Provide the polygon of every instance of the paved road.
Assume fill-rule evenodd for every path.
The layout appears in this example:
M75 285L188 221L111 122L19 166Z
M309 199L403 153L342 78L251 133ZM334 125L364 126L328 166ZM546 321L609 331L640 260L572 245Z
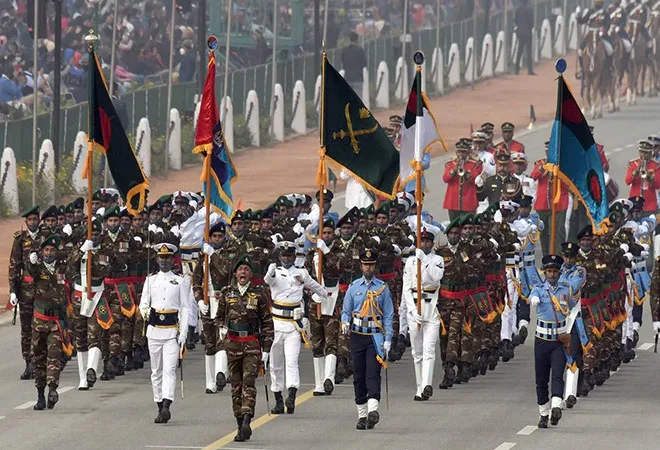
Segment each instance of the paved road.
M62 375L60 401L54 411L34 412L32 408L36 393L32 382L17 380L22 368L18 344L18 326L0 325L0 352L3 356L0 370L0 447L4 449L68 449L73 446L86 449L145 449L210 448L275 449L341 448L345 450L362 448L405 449L534 449L566 444L584 449L654 448L660 439L658 399L660 390L656 374L660 368L660 356L653 353L648 307L646 307L646 321L642 330L637 359L619 370L606 384L565 414L558 429L536 430L537 411L533 378L532 340L518 350L516 358L507 364L500 363L496 371L448 391L437 391L428 403L413 403L414 375L410 353L389 368L390 409L382 408L381 423L373 433L354 431L356 417L351 384L338 385L332 398L315 398L311 396L313 377L311 354L304 349L301 358L301 388L295 416L266 416L262 379L258 380L258 407L253 440L241 445L232 442L235 425L231 412L228 392L212 395L204 394L202 349L191 352L185 366L186 380L185 400L177 398L173 406L173 420L163 427L152 424L157 410L152 402L148 369L130 373L112 382L99 382L91 392L77 392L77 364L72 360ZM605 144L610 158L611 172L625 193L623 180L627 161L637 155L634 145L638 139L659 131L660 99L641 100L638 106L594 122L597 140ZM441 179L444 158L435 160L428 174L427 208L441 220L447 220L441 208L445 189ZM540 127L520 139L526 146L531 160L540 157L550 128ZM439 360L436 369L436 386L441 376Z

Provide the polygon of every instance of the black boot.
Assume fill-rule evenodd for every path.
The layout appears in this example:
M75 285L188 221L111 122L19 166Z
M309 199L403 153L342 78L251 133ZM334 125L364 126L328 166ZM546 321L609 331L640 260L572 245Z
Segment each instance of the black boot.
M252 417L250 414L245 414L243 418L243 422L241 426L241 434L244 440L249 440L252 434L252 430L250 426Z
M194 334L195 327L189 326L188 327L188 333L186 341L186 348L189 350L195 349Z
M274 394L276 402L275 406L271 409L271 414L277 415L279 414L283 414L284 412L284 405L282 392L274 392Z
M105 360L103 362L103 371L101 377L100 375L100 380L105 381L107 381L111 379L110 374L108 370L108 362L109 361Z
M142 369L144 366L144 360L143 349L139 346L138 346L134 348L133 353L133 360L134 368L135 370Z
M367 429L373 429L375 426L379 421L379 413L376 411L372 411L368 413L367 422L366 427L367 425Z
M335 378L335 384L341 384L344 379L348 377L348 366L347 359L343 357L339 357L338 360Z
M400 359L400 354L399 356L396 350L397 348L398 336L394 335L392 338L391 348L387 356L388 361L394 362Z
M528 336L528 330L526 326L521 326L519 330L518 329L518 334L520 341L520 345L523 345L525 342Z
M227 383L226 377L224 373L219 371L216 375L216 388L218 392L222 392Z
M126 352L124 356L124 358L126 361L124 366L124 370L127 371L131 371L135 370L133 356L132 352Z
M482 376L486 375L486 374L488 370L489 356L489 351L485 351L480 355L479 360L479 372Z
M124 358L122 357L113 356L112 358L111 356L111 363L114 369L114 374L117 376L123 376L125 373Z
M404 336L405 342L405 344L406 348L412 347L411 346L410 334L408 333Z
M357 423L356 425L356 429L359 430L365 430L367 426L367 418L359 418Z
M145 363L149 361L150 361L150 355L148 347L148 343L145 343L142 348L142 351L143 359Z
M498 347L492 347L489 354L488 369L491 370L491 371L495 369L498 363L499 359L499 351Z
M26 366L24 372L20 375L20 379L23 380L28 380L32 378L32 365L31 360L27 360L29 361L26 361Z
M47 401L47 408L49 409L53 409L55 405L58 401L59 400L59 396L57 392L57 387L55 386L50 386Z
M548 428L548 416L541 416L538 423L538 428L544 428L542 429Z
M88 369L86 373L86 377L88 388L89 389L93 388L94 385L97 379L95 370L90 368L91 369Z
M32 409L37 410L43 410L46 408L45 389L44 387L40 387L42 388L37 388L38 396L37 402Z
M633 333L633 347L636 348L639 341L639 334L637 330L634 330Z
M561 408L557 407L553 407L551 411L551 425L555 426L559 424L558 423L562 416Z
M572 409L577 403L577 398L573 395L569 395L567 399L566 400L566 405L567 409Z
M513 359L514 355L513 345L512 344L510 340L506 339L502 341L502 360L503 362L507 362L512 359Z
M453 386L455 376L454 367L454 363L448 362L445 368L445 372L444 377L439 386L440 389L447 389Z
M162 411L163 406L163 402L161 401L159 402L157 402L158 413L156 418L154 419L154 423L160 423L159 420L161 411Z
M171 416L171 412L170 412L169 408L172 403L172 401L168 399L163 399L162 406L159 402L159 413L153 423L166 423L170 420Z
M406 346L406 336L402 334L399 334L397 338L397 343L396 347L399 358L400 359L405 352Z
M521 339L519 335L518 334L514 334L512 337L511 341L513 346L516 347L521 344Z
M297 389L292 387L288 389L288 396L285 402L286 408L286 413L289 414L294 414L295 408L295 404Z
M242 442L246 440L242 437L242 432L241 430L243 422L243 417L237 417L236 419L238 428L236 436L234 437L234 441L238 442Z
M424 387L422 395L422 399L424 400L428 400L433 394L433 389L431 385L428 385Z
M466 383L468 383L471 377L471 364L466 362L462 362L461 365L460 374L460 378L461 382Z
M478 359L476 360L474 360L470 365L470 376L473 377L477 377L479 373L479 368L480 368Z

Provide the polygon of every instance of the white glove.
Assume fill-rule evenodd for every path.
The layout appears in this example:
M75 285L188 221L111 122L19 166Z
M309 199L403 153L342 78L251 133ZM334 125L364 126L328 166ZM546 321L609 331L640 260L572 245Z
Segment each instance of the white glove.
M534 296L530 299L532 307L533 306L537 306L540 302L540 298L538 296Z
M532 233L536 233L538 230L538 228L536 224L531 224L530 229Z
M634 257L633 256L631 253L625 253L624 256L629 260L627 261L632 261Z
M303 317L303 309L300 307L293 309L293 320L296 321L301 320Z
M653 322L653 329L656 333L660 332L660 322Z
M493 238L489 238L489 240L493 245L496 250L499 246L498 242Z
M14 308L18 303L18 299L15 293L11 293L10 296L10 303Z
M371 240L372 239L378 243L379 245L381 242L380 237L378 236L371 236Z
M36 264L38 261L38 257L37 253L33 252L29 255L29 262L32 264Z
M220 326L219 331L220 340L224 340L228 332L228 329L225 327L221 327Z
M480 188L483 187L484 183L484 181L481 175L480 175L475 178L475 185Z
M164 232L162 228L161 227L157 227L156 229L156 233L162 234Z
M143 242L141 237L139 236L134 236L134 240L139 244L143 244L141 243Z
M305 229L304 228L300 223L295 223L297 224L293 227L293 231L299 236L301 236L304 232Z
M184 345L187 339L187 329L186 329L179 334L177 341L179 345L180 346Z
M349 323L345 322L342 322L341 325L341 330L342 334L346 335L350 332L350 328Z
M422 250L418 248L415 251L415 255L418 260L423 261L426 255L423 250Z
M395 254L396 255L398 256L401 255L401 250L399 246L395 244L392 244L392 247Z
M182 235L181 234L180 229L178 225L174 225L170 230L173 235L178 238ZM161 231L162 233L162 230Z
M261 357L262 362L264 365L265 367L268 363L269 357L269 353L267 352L262 352L262 359Z
M199 300L198 303L199 309L203 316L204 315L208 315L210 307L209 308L209 304L206 304L203 300Z
M150 224L148 227L148 231L154 233L158 232L157 231L157 226L154 224Z
M81 245L80 250L83 253L85 253L93 249L94 245L94 244L92 240L85 240L83 244Z
M322 251L322 252L324 255L328 254L330 250L329 248L323 239L317 239L317 248Z
M275 263L271 263L268 267L266 275L268 277L274 277L277 266Z
M208 243L204 243L202 249L203 253L209 256L210 258L214 253L215 251L213 247L209 244Z
M383 349L386 356L389 352L391 348L391 341L385 341L383 344Z
M416 324L420 324L421 325L423 321L422 318L422 317L417 311L416 305L411 311L410 311L413 318L413 320Z
M142 316L144 320L148 322L150 314L150 308L148 307L141 307L140 310L141 316Z
M649 256L649 252L645 250L643 250L642 252L641 250L640 256L643 258L645 258Z
M521 247L520 248L520 244L516 243L513 244L513 245L516 252L519 252Z
M629 252L629 246L627 244L623 243L621 245L620 243L620 247L625 253Z
M71 236L72 232L72 228L70 224L66 224L62 229L62 232L68 236Z
M103 207L99 207L101 208L97 209L96 214L97 215L102 217L105 213L105 208Z
M314 303L320 304L321 303L325 300L327 300L328 296L326 292L326 295L320 296L317 294L312 295L312 299Z
M575 10L576 15L579 15L581 11L581 7L578 5Z
M198 204L196 200L190 200L189 202L189 206L195 209L196 211Z
M650 248L649 244L641 244L644 250L648 252L649 248Z
M280 233L276 233L271 236L271 240L274 245L276 245L281 238L282 240L282 236Z
M303 318L302 320L303 328L307 333L308 334L310 334L310 323L308 318Z

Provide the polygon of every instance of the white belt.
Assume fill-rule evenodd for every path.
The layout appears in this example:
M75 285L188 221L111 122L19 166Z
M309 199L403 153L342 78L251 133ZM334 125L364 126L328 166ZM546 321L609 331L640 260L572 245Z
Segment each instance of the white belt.
M97 286L93 286L91 287L91 291L92 293L96 293L104 290L104 284L102 283L101 285ZM75 283L74 286L74 290L80 292L86 291L86 288L85 288L79 284Z
M524 253L523 257L523 261L526 262L535 262L535 256L532 252L532 254L526 255Z

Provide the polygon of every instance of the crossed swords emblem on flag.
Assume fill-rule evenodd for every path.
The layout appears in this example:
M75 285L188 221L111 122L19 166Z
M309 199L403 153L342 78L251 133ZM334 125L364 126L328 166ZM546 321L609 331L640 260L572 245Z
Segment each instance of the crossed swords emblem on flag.
M349 109L351 103L347 103L344 110L348 131L341 129L337 132L333 132L332 135L333 139L337 139L342 140L349 136L351 145L355 154L359 153L360 149L358 141L355 137L374 133L378 128L378 122L373 127L365 129L354 129ZM359 119L366 119L372 116L367 108L360 108L359 115Z

